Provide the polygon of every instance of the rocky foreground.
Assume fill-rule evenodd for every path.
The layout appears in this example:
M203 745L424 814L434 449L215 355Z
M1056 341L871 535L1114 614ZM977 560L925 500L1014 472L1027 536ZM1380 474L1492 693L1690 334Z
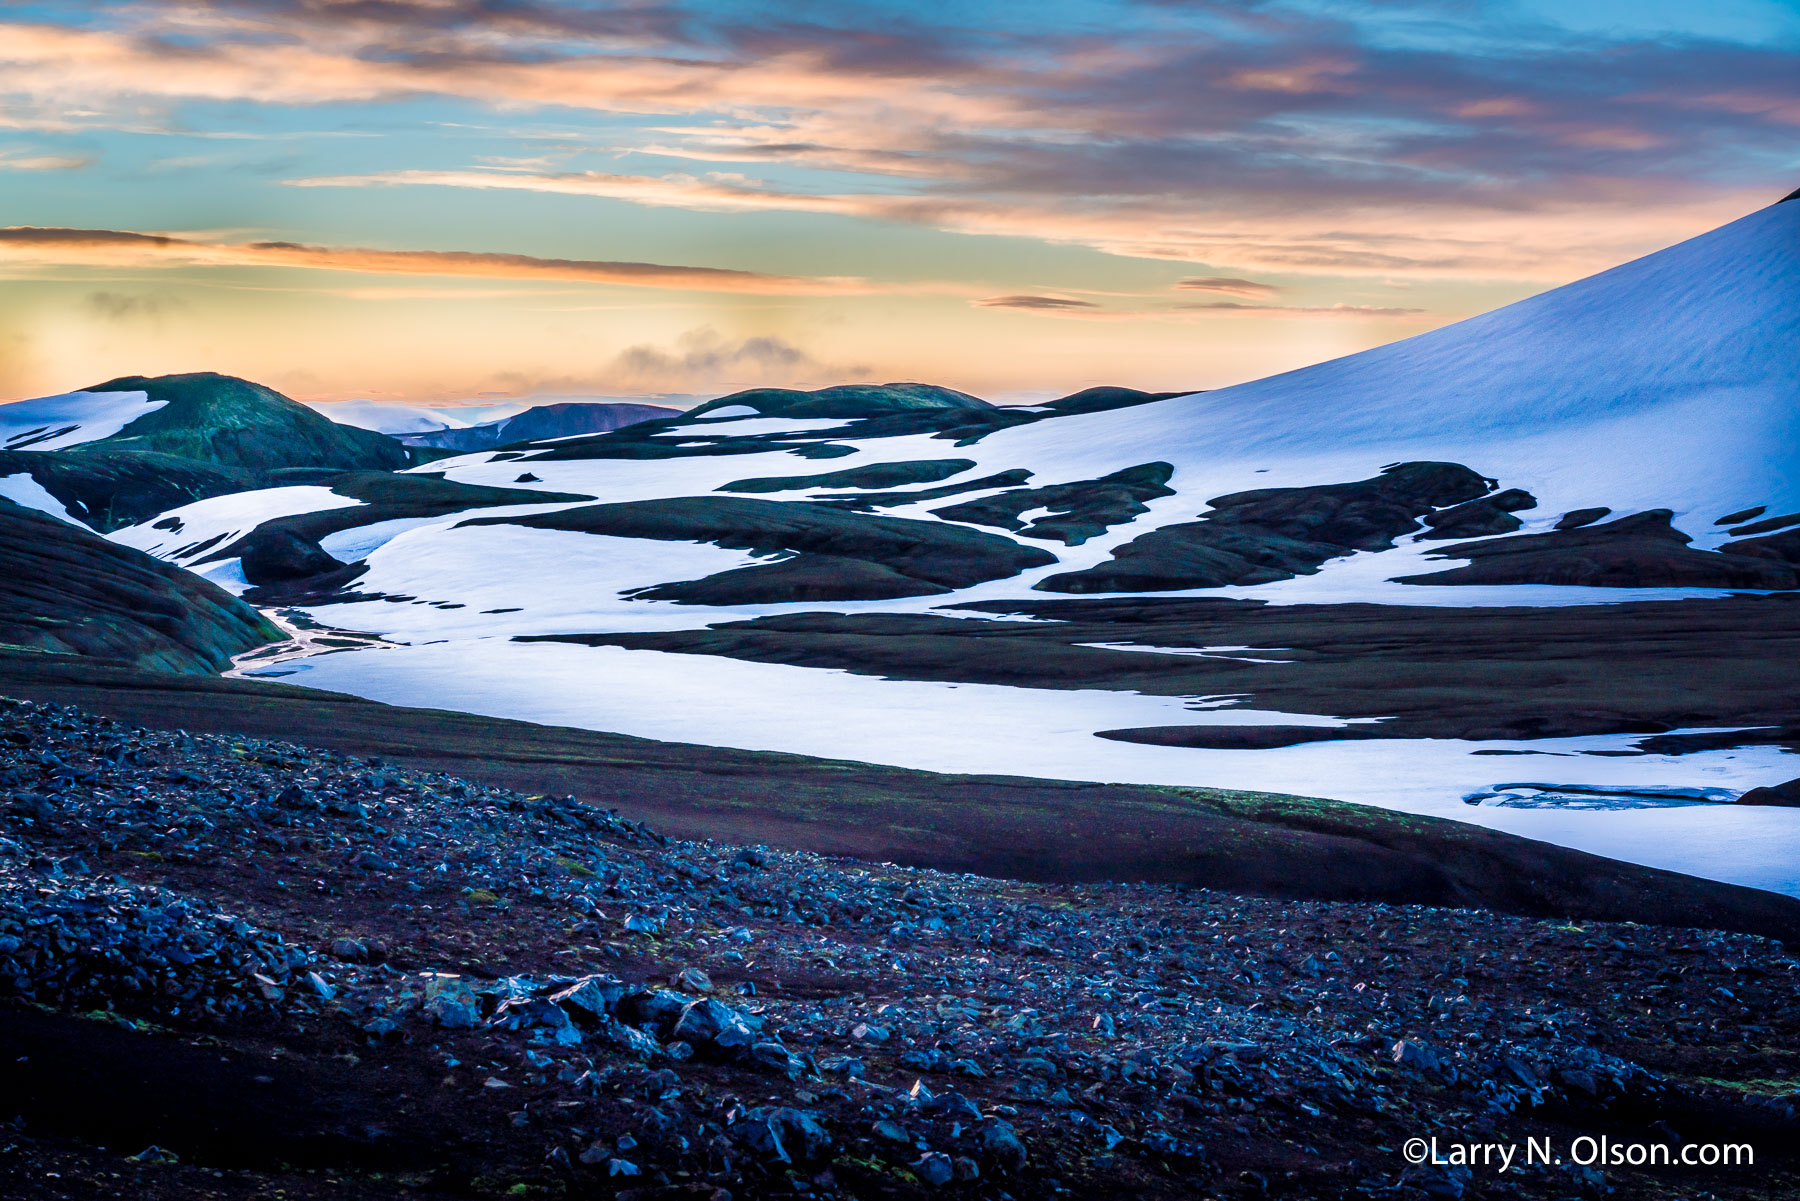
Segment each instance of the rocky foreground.
M605 809L274 741L142 730L59 705L4 701L0 758L0 1124L0 1196L69 1198L507 1196L744 1197L1767 1197L1800 1189L1794 1069L1800 1065L1800 964L1769 938L1662 927L1536 921L1468 910L1256 899L1166 886L1037 885L665 837ZM1754 1167L1411 1166L1401 1152L1413 1136L1460 1143L1550 1138L1562 1155L1581 1134L1641 1144L1751 1143Z

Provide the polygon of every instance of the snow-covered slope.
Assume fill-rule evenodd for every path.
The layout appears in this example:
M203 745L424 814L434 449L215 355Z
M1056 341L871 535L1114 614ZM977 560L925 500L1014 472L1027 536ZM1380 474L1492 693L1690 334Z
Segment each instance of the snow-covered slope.
M1434 458L1462 461L1512 484L1550 492L1568 503L1671 507L1705 527L1726 510L1765 503L1775 513L1800 507L1800 265L1800 201L1786 201L1666 250L1489 313L1387 346L1244 385L1018 435L1021 454L1078 448L1082 461L1123 461L1148 447L1168 446L1181 465L1204 470L1229 460L1254 461L1280 475L1283 462L1361 454L1365 461Z
M152 401L144 391L78 392L0 404L0 450L51 451L110 437L138 418L163 408L167 401Z
M65 506L30 475L25 472L0 476L0 497L10 501L24 508L33 509L86 528L86 524L70 513Z

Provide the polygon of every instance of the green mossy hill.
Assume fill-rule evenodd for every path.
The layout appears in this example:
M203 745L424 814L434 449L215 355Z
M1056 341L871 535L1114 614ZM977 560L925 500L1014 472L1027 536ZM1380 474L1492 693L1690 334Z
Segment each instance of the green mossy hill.
M1147 511L1146 500L1175 494L1167 485L1175 468L1166 462L1150 462L1121 470L1095 479L1009 491L932 510L935 515L945 519L1012 530L1025 536L1077 545ZM1039 509L1051 509L1051 514L1026 523L1021 515Z
M877 464L809 475L742 479L722 485L716 492L755 493L836 488L867 489L889 489L909 484L936 483L973 468L977 463L967 459L946 459L942 460L917 460Z
M704 541L761 555L818 555L879 565L923 585L913 594L924 595L1015 575L1024 570L1056 562L1054 556L1003 537L939 523L857 514L826 505L732 497L706 496L582 506L536 515L469 519L462 526L501 524L670 541ZM866 599L871 574L860 568L829 588L820 584L827 565L809 565L802 599ZM739 569L707 578L717 590L727 576L752 593L767 594L756 573L768 571L793 580L801 571L786 559L775 564ZM879 595L892 596L892 580L883 575Z
M741 406L748 407L767 417L853 419L924 410L987 410L995 407L976 397L952 389L926 384L908 382L877 385L840 385L812 391L772 388L752 389L725 396L687 411L686 419L704 417L717 410Z
M126 376L85 389L91 392L142 391L166 405L135 420L102 443L113 448L151 451L256 472L293 467L394 470L410 465L407 449L387 435L338 424L260 384L211 372L152 377Z
M1115 549L1112 560L1089 569L1052 576L1036 585L1037 590L1070 593L1153 591L1260 584L1315 572L1324 561L1357 551L1392 549L1397 538L1420 529L1419 519L1437 509L1470 501L1490 493L1497 483L1458 463L1416 462L1390 466L1375 477L1359 481L1303 487L1258 489L1212 499L1212 510L1197 521L1164 526Z
M1726 543L1718 553L1690 547L1691 537L1672 526L1673 511L1657 508L1602 524L1448 546L1432 552L1432 557L1469 560L1468 565L1440 572L1400 577L1402 583L1430 585L1493 584L1550 584L1605 587L1684 587L1789 590L1800 588L1800 538L1793 533Z
M244 470L152 451L116 449L100 444L46 452L0 452L0 476L27 473L74 515L102 533L139 523L169 510L205 498L249 490L260 485L255 474Z
M231 657L282 636L254 610L203 579L49 515L0 500L0 643L33 651L119 660L151 671L210 674L228 667Z

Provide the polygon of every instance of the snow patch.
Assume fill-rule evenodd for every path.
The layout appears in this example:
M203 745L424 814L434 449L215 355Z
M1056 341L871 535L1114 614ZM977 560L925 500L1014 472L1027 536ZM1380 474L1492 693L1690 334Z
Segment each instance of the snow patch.
M1467 805L1462 796L1490 788L1523 761L1477 755L1483 750L1529 750L1532 773L1566 785L1747 788L1792 778L1791 756L1776 747L1620 758L1592 753L1630 749L1642 734L1496 742L1430 739L1324 741L1271 750L1215 750L1142 745L1092 737L1097 730L1152 725L1244 725L1260 720L1247 711L1195 708L1189 700L1122 692L897 681L836 671L644 650L476 639L329 655L282 664L292 682L379 700L706 745L787 752L940 771L1127 783L1219 787L1323 797L1468 822L1646 865L1800 896L1800 809L1712 805L1597 812ZM1339 719L1262 712L1282 724L1341 725Z
M165 406L167 401L152 401L144 391L78 392L0 404L0 449L44 451L57 450L109 437L134 421Z
M0 496L23 507L40 511L86 529L86 523L75 517L51 494L28 473L19 473L0 478Z

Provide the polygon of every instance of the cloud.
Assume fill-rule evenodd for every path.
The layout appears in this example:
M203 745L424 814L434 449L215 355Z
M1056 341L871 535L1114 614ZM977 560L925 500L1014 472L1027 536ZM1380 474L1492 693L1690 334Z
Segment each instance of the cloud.
M718 212L770 210L837 213L861 216L870 198L854 196L815 195L751 186L737 179L676 174L649 176L593 172L537 172L472 170L403 170L363 174L300 178L284 181L291 186L311 188L336 187L432 186L471 189L513 190L627 200L645 204Z
M976 306L1023 310L1056 311L1075 309L1093 309L1098 307L1094 302L1055 296L1033 295L1008 295L985 298L973 301Z
M1742 43L1675 30L1659 36L1570 32L1497 9L1487 15L1480 54L1447 32L1434 5L1311 6L1285 2L1162 4L1153 21L1128 8L1104 35L1078 23L987 15L977 24L850 5L803 8L804 17L744 19L733 6L682 6L657 0L602 6L480 0L190 0L180 5L119 6L109 21L82 27L22 22L0 23L0 123L148 123L190 101L275 105L382 104L445 96L503 113L605 114L602 152L744 166L771 179L673 173L556 171L525 163L322 173L296 182L310 186L430 186L555 192L714 212L799 211L1086 245L1111 254L1199 262L1226 271L1559 280L1678 239L1783 192L1800 104L1791 45Z
M0 152L0 171L50 171L79 170L92 164L93 158L86 156L46 154L31 155L14 152Z
M1326 316L1368 318L1389 318L1421 315L1428 310L1416 308L1339 304L1327 306L1297 306L1258 304L1228 301L1183 303L1172 306L1178 311L1271 316Z
M1215 277L1184 278L1175 285L1176 289L1209 292L1251 298L1273 298L1282 290L1274 286L1236 277Z
M124 294L108 291L94 291L84 298L84 307L95 316L114 322L124 322L141 319L158 319L173 310L185 308L185 302L178 297L166 296Z
M752 386L801 386L868 374L868 366L828 364L779 336L759 335L732 342L708 326L683 333L671 351L647 344L631 346L617 356L603 377L610 386L662 392L688 391L692 392Z
M388 275L556 280L714 292L772 295L832 295L866 291L868 286L857 280L797 277L709 267L675 266L640 262L549 258L507 253L332 247L282 241L220 242L130 231L33 227L0 227L0 260L10 257L56 265L90 263L141 265L268 266Z

